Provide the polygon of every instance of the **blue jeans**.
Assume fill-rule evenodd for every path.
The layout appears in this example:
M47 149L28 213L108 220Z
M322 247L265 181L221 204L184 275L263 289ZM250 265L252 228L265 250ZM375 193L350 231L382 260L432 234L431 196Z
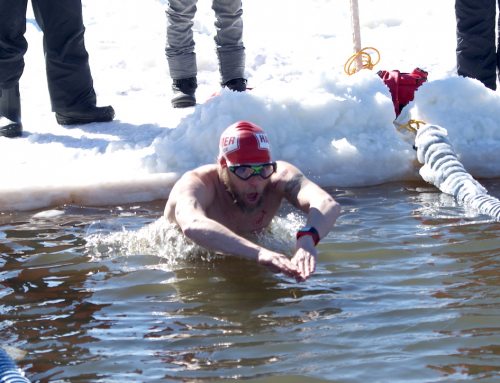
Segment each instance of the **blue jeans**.
M216 31L215 41L221 79L223 83L236 78L244 78L245 60L245 50L242 39L243 30L242 11L242 0L213 0L212 7L215 13L216 19L215 23ZM197 10L196 6L197 0L170 0L167 11L167 37L166 54L172 80L177 79L196 77L197 73L195 46L193 38L193 19Z

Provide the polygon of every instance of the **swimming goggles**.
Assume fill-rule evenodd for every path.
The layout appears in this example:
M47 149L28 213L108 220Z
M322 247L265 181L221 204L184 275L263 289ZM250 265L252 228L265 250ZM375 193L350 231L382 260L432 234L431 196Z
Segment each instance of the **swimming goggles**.
M232 165L228 166L229 170L233 173L239 178L243 180L247 180L252 177L259 175L263 179L269 178L272 174L276 172L277 166L276 162L267 163L256 165Z

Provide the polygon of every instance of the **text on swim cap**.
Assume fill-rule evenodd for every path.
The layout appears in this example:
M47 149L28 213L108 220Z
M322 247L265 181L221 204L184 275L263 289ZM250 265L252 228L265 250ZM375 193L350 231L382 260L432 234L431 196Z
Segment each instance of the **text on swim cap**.
M255 133L256 136L259 149L265 149L269 150L270 148L269 141L267 135L264 133Z
M221 149L224 154L230 153L239 149L240 147L240 141L239 143L240 138L237 136L224 136L226 137L221 137L220 144ZM265 133L253 133L254 137L255 137L258 149L263 150L270 150L270 146L268 138Z
M222 149L222 152L225 153L231 152L236 150L240 147L239 146L238 138L234 136L225 136L227 137L222 137L221 140L220 145Z

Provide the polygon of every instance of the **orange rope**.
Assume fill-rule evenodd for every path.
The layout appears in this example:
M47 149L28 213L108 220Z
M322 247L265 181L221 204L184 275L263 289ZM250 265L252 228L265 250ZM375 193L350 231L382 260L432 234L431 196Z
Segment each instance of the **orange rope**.
M415 120L411 119L405 124L398 124L398 130L402 130L405 129L411 132L416 134L421 124L426 124L425 122L420 120Z
M379 63L380 59L380 55L379 51L375 48L371 47L366 47L351 56L347 61L344 66L344 70L347 75L351 75L357 72L362 69L372 69L375 65ZM359 57L361 58L362 65L360 69L356 63ZM372 60L371 54L376 53L375 60ZM369 50L374 52L368 52Z

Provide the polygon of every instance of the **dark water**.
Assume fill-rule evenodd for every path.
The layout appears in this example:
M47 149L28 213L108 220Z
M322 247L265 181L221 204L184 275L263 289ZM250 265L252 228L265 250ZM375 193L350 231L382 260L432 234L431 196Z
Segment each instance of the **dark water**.
M304 284L270 273L252 262L226 257L215 257L182 240L161 218L165 201L139 205L101 208L62 206L51 212L0 213L0 342L27 353L18 363L32 382L201 382L244 379L250 382L491 382L500 381L500 224L456 205L452 199L423 184L392 184L369 188L331 190L344 209L336 227L321 244L317 274ZM285 209L270 231L258 240L284 250L302 217ZM500 197L500 180L483 181L491 194Z

